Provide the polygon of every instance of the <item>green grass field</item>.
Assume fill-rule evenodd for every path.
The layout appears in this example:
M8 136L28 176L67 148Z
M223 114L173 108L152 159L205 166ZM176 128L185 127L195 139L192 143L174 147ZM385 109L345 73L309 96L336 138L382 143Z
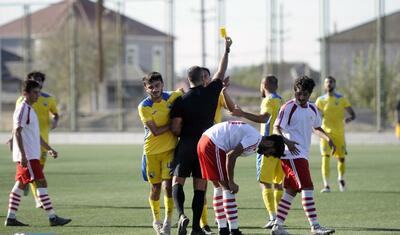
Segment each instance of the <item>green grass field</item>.
M73 218L72 223L64 227L53 228L48 226L47 216L41 209L35 209L31 194L24 198L17 214L20 220L31 225L27 228L7 228L0 224L0 234L5 235L17 233L90 234L154 234L151 225L152 220L147 200L149 186L142 181L140 172L141 146L78 146L65 145L56 147L60 154L60 159L48 159L45 173L49 184L49 192L58 215ZM350 146L347 169L348 192L342 193L338 192L337 184L333 184L333 193L320 195L319 191L321 187L320 170L320 159L316 145L313 149L311 163L312 173L316 190L316 202L320 224L336 228L336 234L400 234L400 155L400 146ZM263 205L259 188L255 180L255 157L239 158L236 167L236 181L241 186L238 196L240 226L245 234L270 234L260 228L265 222L267 214ZM1 206L0 221L4 221L8 203L8 194L14 182L15 167L4 145L0 147L0 202ZM297 196L287 220L288 231L294 234L309 234L309 226ZM191 217L191 182L186 183L186 212ZM216 231L213 221L213 212L210 206L209 220ZM333 175L332 180L336 178L335 164L332 164ZM211 192L209 192L208 200L211 201Z

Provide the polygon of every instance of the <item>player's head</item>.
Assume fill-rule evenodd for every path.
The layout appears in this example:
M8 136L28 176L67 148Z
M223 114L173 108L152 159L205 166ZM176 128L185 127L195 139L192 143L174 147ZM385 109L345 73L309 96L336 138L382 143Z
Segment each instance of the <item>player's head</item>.
M278 87L278 80L274 75L270 74L266 76L262 79L260 86L260 90L262 97L266 97L265 92L266 91L270 92L268 93L272 93L276 92L276 91Z
M33 71L29 73L28 72L26 79L27 80L34 80L39 83L40 87L40 90L43 86L43 84L46 78L44 73L43 73L39 71Z
M329 92L333 92L335 90L336 86L336 80L333 76L329 76L327 77L326 77L324 81L324 85L325 91Z
M29 103L31 104L37 101L39 96L40 96L40 85L37 81L33 80L25 80L23 83L23 95L28 102Z
M190 87L194 87L202 85L203 87L203 82L202 78L203 72L203 68L199 66L193 66L189 68L188 73L188 80L190 84Z
M160 73L156 72L149 72L143 79L142 78L145 91L153 100L157 100L161 98L161 96L163 89L164 84L163 81L162 76Z
M301 76L295 80L294 87L295 97L297 102L302 106L306 106L308 101L310 97L314 87L315 87L315 83L312 79L307 76Z
M205 67L202 67L202 78L204 86L207 86L211 81L211 74L209 69Z
M263 136L261 141L258 147L257 152L258 154L262 154L268 156L272 156L280 158L280 157L284 156L285 145L284 144L283 137L279 135L272 135L268 136Z

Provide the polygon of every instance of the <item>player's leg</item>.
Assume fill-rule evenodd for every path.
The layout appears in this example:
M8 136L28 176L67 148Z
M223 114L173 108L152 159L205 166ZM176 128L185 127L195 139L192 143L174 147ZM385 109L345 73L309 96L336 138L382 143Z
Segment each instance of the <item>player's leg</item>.
M41 204L48 215L50 224L52 226L62 226L71 222L71 219L68 219L57 216L52 204L52 202L49 195L48 196L47 182L43 173L43 169L38 160L29 160L27 168L28 168L30 173L30 177L35 181L37 188L37 189L36 193Z
M15 183L9 195L9 202L7 214L5 222L5 226L30 226L27 224L25 224L21 222L16 219L16 214L17 212L22 198L23 190L28 187L27 184L22 182L18 176L19 174L19 169L17 168L23 168L17 166L16 182Z
M164 197L165 217L162 228L161 233L164 235L170 235L172 217L173 209L174 205L172 195L172 178L170 174L170 169L169 167L172 160L174 151L169 151L169 153L168 153L163 157L161 165L161 172L164 190Z
M291 208L292 202L296 195L299 189L299 186L297 182L296 175L296 170L292 165L293 160L282 160L281 162L283 171L285 176L284 180L285 190L281 199L278 205L277 212L277 216L274 225L271 230L271 234L276 235L282 235L288 234L283 227L283 225L289 212Z
M228 186L228 181L224 180L219 182L221 183L220 184L223 188L223 205L225 214L229 225L230 233L231 234L241 234L240 229L239 231L238 214L238 210L236 200L236 195L230 191L229 187Z
M275 161L275 168L274 173L275 173L273 182L274 184L274 193L275 207L277 211L278 205L283 195L283 187L284 173L282 167L281 160L276 158L274 161Z
M172 194L174 202L175 207L177 211L178 217L178 235L185 235L186 233L186 228L189 222L189 218L185 215L184 210L185 194L183 188L183 187L185 183L186 177L182 177L178 176L179 172L180 165L179 162L175 170L174 175L172 179Z
M227 226L227 218L224 210L223 201L223 189L221 185L220 185L218 181L213 181L214 190L213 195L213 207L215 215L215 218L217 222L219 233L220 234L230 235L229 234L229 230Z
M267 157L259 154L257 157L257 177L261 188L263 201L268 214L269 214L269 218L264 228L268 228L268 229L272 228L274 221L276 218L276 211L274 195L274 190L272 186L274 175L274 167L272 163L272 157Z
M347 153L344 135L333 135L332 138L336 147L336 151L333 155L337 160L337 165L338 179L339 191L344 192L346 188L344 176L346 168L345 161L345 157Z
M162 226L163 224L161 220L160 205L160 198L162 178L161 171L162 158L163 154L158 154L154 155L146 155L146 172L147 178L151 186L148 200L151 210L153 218L153 222L152 223L153 227L157 234L161 233Z
M37 208L42 208L42 206L36 192L37 192L37 187L35 182L33 182L30 184L30 188L32 192L33 197L34 197L36 205L34 206ZM44 169L47 158L47 152L42 150L40 160L40 164L42 167L42 169Z
M304 159L297 159L293 161L293 167L295 168L295 172L297 176L298 184L301 190L302 202L303 209L308 219L309 223L311 227L311 234L329 234L334 232L334 230L325 228L321 226L318 222L317 214L314 197L314 189L309 169L308 160Z
M203 234L203 231L200 225L200 219L202 214L204 203L207 181L203 179L202 178L200 166L197 160L197 164L194 164L194 167L192 172L193 178L193 185L194 193L192 201L192 210L193 214L192 223L192 234Z
M323 184L323 188L321 191L321 193L327 193L331 191L330 186L330 181L329 183L330 177L330 161L331 149L327 141L322 139L320 141L320 148L322 159L321 171L322 175Z

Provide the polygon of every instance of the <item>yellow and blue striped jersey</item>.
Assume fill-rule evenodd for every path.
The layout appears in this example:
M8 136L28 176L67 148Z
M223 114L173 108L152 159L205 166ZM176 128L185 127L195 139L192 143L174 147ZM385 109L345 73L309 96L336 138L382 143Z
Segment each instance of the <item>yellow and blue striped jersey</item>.
M261 124L260 133L260 134L264 136L268 136L272 134L273 130L273 126L276 118L277 118L279 111L280 108L282 104L282 99L278 94L274 93L272 93L265 97L262 101L261 105L261 109L260 114L266 113L270 114L270 116L266 122Z
M39 123L40 135L43 139L45 141L48 143L49 138L49 134L51 126L51 114L56 114L58 113L57 104L55 98L49 94L42 91L37 101L32 106L38 118ZM16 104L17 105L23 102L24 101L24 97L22 96L17 99ZM42 151L46 151L43 149L42 147Z
M175 148L177 143L177 137L170 131L165 132L158 136L154 136L146 125L146 122L150 121L154 121L157 127L166 126L170 121L170 110L173 103L178 97L182 95L182 92L176 91L168 92L164 91L162 94L162 98L160 102L153 102L150 97L145 98L139 105L138 108L139 115L144 126L145 133L144 142L144 154L148 155L152 155L162 153L171 150Z
M347 98L343 97L341 94L335 93L332 97L326 94L317 98L316 103L317 108L319 109L321 113L323 118L322 123L322 127L326 133L331 133L340 134L344 134L344 127L345 109L351 105Z
M222 109L226 107L222 91L219 96L217 107L215 112L214 121L215 125L217 123L220 123L222 120Z

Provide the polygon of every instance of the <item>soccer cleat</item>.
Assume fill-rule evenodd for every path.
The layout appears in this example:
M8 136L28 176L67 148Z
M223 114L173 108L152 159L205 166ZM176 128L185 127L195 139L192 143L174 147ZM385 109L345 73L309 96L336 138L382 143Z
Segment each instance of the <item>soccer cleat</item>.
M199 230L193 230L191 231L191 235L206 235L206 233L201 229Z
M158 221L153 221L153 225L152 223L153 228L156 232L157 235L160 235L161 234L161 230L163 227L163 226L162 222Z
M171 223L169 221L165 221L163 225L161 231L160 229L160 234L163 235L170 235L171 231Z
M9 218L8 217L5 221L5 226L29 226L29 224L25 224L21 222L14 218L15 219Z
M265 229L272 229L272 228L274 224L275 220L270 220L262 227Z
M339 187L340 192L345 192L346 191L345 182L344 180L340 180L338 181Z
M330 187L328 186L326 186L319 192L324 193L330 193L331 191Z
M272 227L271 232L270 234L273 235L290 235L283 227L283 225L280 225L276 224Z
M63 226L71 222L72 221L71 219L59 217L56 215L55 217L51 218L49 218L50 226Z
M211 235L212 233L212 231L210 227L208 226L210 225L204 225L206 226L202 227L202 229L205 233L207 235Z
M178 224L178 235L186 235L187 233L187 227L189 223L190 220L189 219L186 215L182 214L179 219Z
M335 233L335 230L333 229L326 228L321 226L321 225L318 224L311 227L311 233L314 235L327 235Z
M243 235L243 233L238 229L232 229L230 235Z
M226 227L224 228L219 228L218 235L230 235L230 232L228 228Z

